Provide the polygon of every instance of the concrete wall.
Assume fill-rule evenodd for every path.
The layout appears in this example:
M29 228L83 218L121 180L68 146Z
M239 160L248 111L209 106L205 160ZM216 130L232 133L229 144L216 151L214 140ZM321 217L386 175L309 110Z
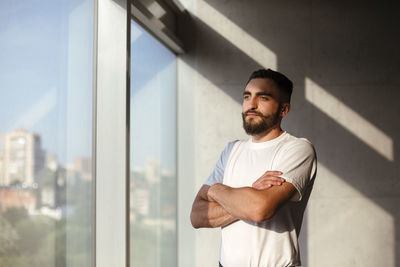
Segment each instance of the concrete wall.
M187 53L180 58L178 64L178 105L179 209L179 266L216 266L218 258L219 229L194 230L190 227L189 216L191 204L197 191L208 176L226 143L231 139L247 138L241 127L241 95L245 82L252 71L261 67L278 69L294 81L295 87L292 99L292 110L284 120L284 129L295 135L307 137L316 147L319 163L319 171L303 225L301 243L303 266L317 267L400 266L400 177L399 150L400 124L397 118L400 114L400 51L400 34L398 19L400 4L394 1L281 1L181 0L191 17L182 24L180 30L187 47Z

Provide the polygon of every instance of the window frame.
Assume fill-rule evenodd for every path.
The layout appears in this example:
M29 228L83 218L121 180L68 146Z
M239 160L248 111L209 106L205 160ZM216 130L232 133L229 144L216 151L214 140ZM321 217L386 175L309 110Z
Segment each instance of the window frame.
M98 267L119 266L129 266L129 219L127 215L129 207L129 165L129 92L129 52L126 47L129 40L129 29L127 12L128 0L95 0L94 73L93 104L94 110L93 127L94 183L94 197L95 213L93 217L93 228L95 232L94 241L94 266Z
M130 205L129 199L130 191L130 63L130 27L131 19L136 21L174 53L178 55L184 52L183 45L170 29L161 27L162 22L143 10L138 8L139 2L131 0L95 0L94 23L93 100L93 177L95 177L93 184L93 196L94 210L92 227L95 233L93 240L93 265L97 267L122 266L130 267L130 223L129 219ZM167 0L165 4L177 3ZM180 7L175 10L182 10Z

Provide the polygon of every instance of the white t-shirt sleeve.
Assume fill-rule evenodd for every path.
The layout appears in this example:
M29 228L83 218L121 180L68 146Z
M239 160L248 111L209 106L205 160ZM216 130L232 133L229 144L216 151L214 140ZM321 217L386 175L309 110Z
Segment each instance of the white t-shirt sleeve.
M218 161L217 162L215 167L213 171L205 182L204 184L211 186L217 183L223 183L223 179L226 166L229 156L234 145L237 141L238 140L230 142L229 142L225 148L222 152Z
M288 182L294 185L297 190L297 192L291 200L296 201L300 201L309 183L316 173L316 168L317 164L315 151L311 143L304 139L297 139L296 141L290 142L284 145L277 156L277 160L273 164L272 170L280 171L283 173L280 177L284 178Z

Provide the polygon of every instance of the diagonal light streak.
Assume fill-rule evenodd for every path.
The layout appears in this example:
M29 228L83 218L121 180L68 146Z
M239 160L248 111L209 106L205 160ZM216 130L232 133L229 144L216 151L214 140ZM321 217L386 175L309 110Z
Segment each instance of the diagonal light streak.
M34 104L28 108L25 112L20 115L10 128L11 129L16 129L21 128L31 129L36 124L52 110L56 105L56 89L51 89L41 98Z
M385 133L339 100L309 78L306 78L305 83L305 99L308 101L357 137L366 144L388 160L390 161L394 161L393 142L392 138Z
M271 68L276 70L277 66L277 55L253 37L243 29L238 26L203 0L200 1L198 1L197 12L197 17L215 31L248 56L263 67L266 68Z
M369 258L368 263L371 266L388 266L392 267L396 266L396 255L395 251L396 243L396 230L395 217L389 212L376 203L376 199L361 193L358 189L347 183L345 177L339 176L319 161L318 166L318 174L308 206L307 222L308 256L308 266L313 267L324 266L324 260L330 257L335 259L334 266L348 266L349 262L357 262L359 264L351 264L351 266L363 266L363 262L357 260L362 259ZM346 240L346 249L343 249L343 240ZM327 247L320 245L329 240Z

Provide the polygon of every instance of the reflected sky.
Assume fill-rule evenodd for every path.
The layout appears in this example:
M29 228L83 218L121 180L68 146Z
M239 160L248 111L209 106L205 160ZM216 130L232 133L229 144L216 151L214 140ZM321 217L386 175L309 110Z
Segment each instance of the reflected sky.
M20 128L25 128L30 132L38 133L42 140L42 147L49 153L57 154L58 161L63 163L79 156L89 156L91 152L91 142L87 141L91 134L91 99L93 31L93 17L86 14L92 14L90 1L62 0L58 1L48 0L38 1L29 0L24 2L6 1L0 1L0 133L5 133ZM84 138L79 138L74 141L72 150L67 152L66 139L71 131L67 129L82 129L85 134ZM86 115L80 120L73 119L75 109L82 111L80 107L81 102L73 101L79 98L86 104ZM81 88L73 88L77 83ZM82 77L77 74L82 73L86 75ZM0 150L2 145L0 140Z
M158 160L163 168L174 169L175 161L175 136L176 118L175 114L176 102L176 95L175 91L176 81L176 72L175 55L141 27L132 20L131 29L131 124L131 167L146 165L147 160L151 158Z
M79 16L79 13L84 13L75 1L56 1L44 0L39 5L34 1L16 2L0 1L0 133L5 133L20 128L40 134L43 148L49 153L57 154L58 161L62 163L71 162L75 157L91 155L91 142L87 141L91 134L91 112L89 115L87 106L91 104L91 93L83 93L91 84L92 78L87 69L92 67L92 35L79 33L77 25L84 28L81 32L91 32L93 24L90 17ZM131 82L133 87L131 108L137 111L132 113L131 122L141 121L140 128L132 126L132 133L140 140L149 140L151 141L134 143L132 149L136 150L135 165L144 165L149 156L165 151L158 156L164 159L164 165L172 166L175 159L170 159L167 151L175 151L174 142L161 142L160 127L164 127L163 133L175 133L175 113L167 114L161 111L161 103L175 104L175 96L168 93L175 88L175 55L133 21L132 23L132 69ZM159 92L156 100L153 88L161 82L167 87L172 87ZM146 112L146 116L154 119L143 120L142 110ZM151 105L142 100L152 98ZM79 120L71 119L77 116L85 116ZM86 136L80 139L78 134ZM156 113L159 117L155 123ZM0 150L3 144L0 140ZM134 97L139 94L139 98Z
M0 59L0 84L1 88L0 107L0 132L4 133L14 129L12 127L28 127L23 124L15 125L22 113L28 111L32 104L40 103L42 98L51 91L55 91L59 84L60 60L54 60L60 57L59 53L62 44L58 33L62 23L59 10L58 3L51 1L46 1L47 10L38 11L43 6L35 4L35 1L27 1L9 4L12 1L0 1ZM39 119L29 130L40 132L45 132L46 124L56 124L57 117L54 111ZM56 145L51 143L51 138L44 138L44 144L50 149Z

